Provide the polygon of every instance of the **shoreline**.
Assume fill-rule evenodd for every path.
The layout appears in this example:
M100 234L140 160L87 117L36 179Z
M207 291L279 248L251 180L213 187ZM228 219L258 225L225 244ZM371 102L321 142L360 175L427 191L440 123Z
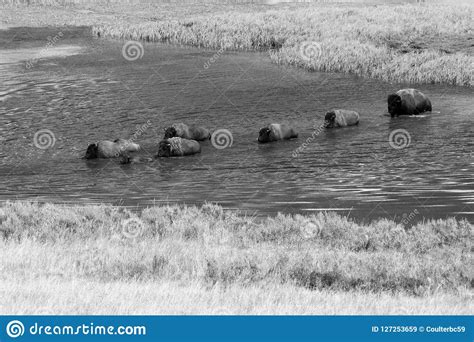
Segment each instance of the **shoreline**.
M444 84L470 88L474 86L472 71L474 52L469 37L473 30L468 21L474 10L474 6L465 4L421 6L411 5L385 5L373 6L357 4L338 7L333 4L311 4L302 9L279 6L254 5L255 13L244 6L215 6L219 11L211 15L208 7L196 6L187 10L177 9L165 4L150 5L149 13L136 5L115 4L105 8L99 8L94 11L80 9L82 5L76 5L72 14L71 7L18 6L14 8L4 4L0 20L4 27L15 21L20 26L39 27L38 25L59 26L66 25L91 27L93 34L111 38L164 43L223 51L248 51L267 52L272 63L290 66L309 71L348 73L367 78L378 79L392 83L427 84ZM438 28L435 21L448 20L447 24ZM118 17L119 9L123 10L124 5L128 14ZM396 6L396 18L383 17L393 12ZM158 17L153 17L153 13L158 14L161 8L165 11ZM333 23L342 21L343 25L339 27ZM392 28L391 21L399 23ZM47 11L55 13L53 18ZM223 8L229 8L228 14Z
M193 309L190 313L212 312L224 306L227 313L264 313L287 312L281 307L301 307L302 313L336 314L332 304L341 305L341 295L357 307L342 312L353 314L387 312L435 313L442 309L438 306L417 307L414 303L433 303L442 298L440 306L452 306L453 313L460 314L466 310L462 304L472 300L469 251L473 238L473 226L464 220L431 220L409 228L383 218L368 225L360 225L345 217L330 213L307 216L299 215L280 215L260 222L251 217L241 217L212 204L206 204L201 207L169 206L148 208L138 215L125 209L109 206L84 206L66 207L57 205L20 202L9 202L0 206L0 273L7 282L0 290L9 298L17 298L15 293L29 304L34 293L41 292L42 296L34 302L32 310L40 310L44 306L56 311L62 305L52 298L51 287L81 284L95 290L86 290L90 301L84 304L88 306L103 297L102 288L107 285L113 289L105 303L109 303L136 284L146 292L161 286L167 289L162 298L168 304L182 309L190 304L179 300L187 293L194 293L197 302L207 303L205 310ZM144 303L140 290L135 292L131 301L123 301L112 312L119 312L124 307L134 313L146 311L130 303ZM249 296L246 308L238 308L245 289L253 289L258 299ZM328 297L326 307L315 310L310 303L321 296ZM64 293L64 302L71 303L71 294ZM384 298L387 308L380 307L378 300ZM85 312L74 306L68 312ZM402 308L392 307L399 301ZM16 284L26 284L19 289Z
M472 278L469 271L473 226L466 221L446 220L432 220L408 229L389 220L379 220L368 225L359 225L345 217L327 213L309 216L298 215L269 218L262 222L223 211L221 207L209 203L201 207L169 206L149 208L138 215L125 209L109 206L66 206L21 202L11 202L0 205L0 294L6 299L0 306L2 314L98 314L303 314L409 314L466 314L473 303Z

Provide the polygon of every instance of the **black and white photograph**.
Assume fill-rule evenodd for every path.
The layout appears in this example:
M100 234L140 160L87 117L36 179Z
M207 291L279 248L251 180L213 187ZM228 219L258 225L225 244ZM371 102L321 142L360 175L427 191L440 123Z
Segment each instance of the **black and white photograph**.
M472 315L474 304L473 229L474 211L474 0L97 0L0 0L0 315L268 315L324 316L345 315Z

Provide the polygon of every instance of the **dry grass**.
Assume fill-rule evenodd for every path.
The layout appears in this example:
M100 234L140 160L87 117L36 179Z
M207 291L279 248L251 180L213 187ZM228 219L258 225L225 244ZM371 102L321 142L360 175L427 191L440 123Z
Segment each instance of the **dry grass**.
M42 1L38 3L51 6L34 6L14 5L8 0L0 0L4 8L0 17L3 22L28 26L51 25L93 25L93 33L114 38L151 41L227 50L269 50L271 60L279 64L292 65L314 71L345 72L392 82L427 83L439 83L466 86L474 86L474 60L472 43L474 6L470 4L449 4L417 5L411 4L397 5L383 4L376 6L357 3L340 5L322 4L281 5L271 6L258 4L250 5L204 4L193 3L186 6L140 2L108 1L105 6L98 6L85 1L58 1ZM302 53L302 45L312 43L317 47L315 56Z
M237 314L328 315L355 315L359 314L384 315L472 315L472 297L468 293L456 294L438 294L426 297L416 297L383 293L377 294L362 292L339 292L312 290L285 285L251 286L241 286L237 285L225 288L219 286L207 287L194 283L158 282L99 282L83 280L70 281L59 278L35 279L27 283L8 280L0 282L0 297L4 299L0 304L0 314L85 314L101 315L120 314L130 315L151 314L199 314L220 315Z
M94 32L115 38L164 42L227 50L271 50L270 57L276 63L293 65L313 71L346 72L368 77L379 78L389 82L440 83L467 86L474 86L472 44L468 38L473 36L473 5L442 5L424 6L402 5L398 6L358 7L313 6L301 8L287 8L249 13L230 12L197 16L188 19L149 21L130 25L127 21L94 26ZM432 42L445 41L441 45ZM458 41L465 42L459 47Z
M122 208L105 206L71 207L14 202L5 204L0 210L2 239L0 243L0 273L7 298L31 298L35 293L44 292L44 296L33 302L51 309L58 307L49 283L70 287L77 283L95 289L89 295L91 302L100 301L103 286L116 287L119 294L111 293L104 301L109 302L135 284L146 292L155 287L169 286L168 300L163 299L166 305L188 312L233 312L232 306L237 306L236 312L267 312L266 306L278 313L300 307L302 313L311 313L314 297L329 295L326 308L321 308L321 312L330 312L333 301L338 302L342 296L355 306L342 312L364 313L385 310L373 301L381 295L391 305L401 298L403 310L409 310L409 301L422 302L421 297L432 303L434 298L444 298L440 305L453 306L454 310L463 310L456 298L468 298L473 286L470 249L473 237L472 226L467 221L443 220L426 222L408 229L391 221L381 220L368 225L360 225L343 217L328 213L309 216L281 216L258 220L223 211L221 207L209 204L200 207L151 207L136 215ZM131 312L157 310L158 303L142 308L143 299L138 290L130 298L137 298L136 306L128 299L112 310ZM191 299L179 301L186 292L195 293L197 303L206 303L203 308L186 308ZM242 289L261 293L257 298L241 294ZM69 303L75 298L67 290L63 295ZM81 299L71 310L79 310ZM287 291L295 295L282 298ZM242 309L238 303L250 303ZM265 297L266 292L276 296Z

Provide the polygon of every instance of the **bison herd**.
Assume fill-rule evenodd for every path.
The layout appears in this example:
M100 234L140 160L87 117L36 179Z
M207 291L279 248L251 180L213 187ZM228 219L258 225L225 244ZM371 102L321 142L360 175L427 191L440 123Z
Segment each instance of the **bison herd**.
M178 123L166 128L163 140L159 143L156 157L176 157L196 154L201 152L201 147L199 141L210 140L211 132L204 127L188 126L182 123ZM84 158L88 159L121 157L120 162L124 164L153 161L152 158L129 154L140 150L140 146L132 141L121 139L113 141L101 141L89 145ZM432 110L431 102L423 93L415 89L403 89L387 97L389 115L393 117L401 115L415 115ZM260 129L257 141L261 143L266 143L297 138L298 134L295 129L285 124L272 123ZM324 128L334 128L358 125L360 117L359 113L351 110L335 109L325 113Z

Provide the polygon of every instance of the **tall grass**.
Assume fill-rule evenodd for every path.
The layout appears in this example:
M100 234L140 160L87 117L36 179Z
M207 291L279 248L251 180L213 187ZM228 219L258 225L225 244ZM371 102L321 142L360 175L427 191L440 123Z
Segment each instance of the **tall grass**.
M93 26L95 33L116 38L165 42L217 49L232 50L269 50L271 59L276 63L293 65L314 71L344 72L381 79L391 82L436 83L470 86L474 84L473 66L474 58L467 38L474 34L473 23L473 5L441 5L423 6L403 5L401 6L355 7L313 6L302 8L268 10L255 13L230 13L208 14L186 19L152 21L133 24L125 21ZM304 44L310 43L318 49L314 56L304 54ZM459 41L464 41L463 48L459 48Z
M3 205L0 210L3 223L0 227L0 278L23 281L55 275L69 281L79 279L104 282L165 281L200 284L204 286L253 286L277 284L312 290L357 291L425 296L441 292L454 293L471 289L473 285L470 250L473 238L472 224L453 219L424 222L408 229L392 221L380 220L368 225L360 225L344 217L329 213L307 216L296 215L292 216L281 215L260 220L226 212L219 206L208 204L201 207L176 206L150 207L137 214L118 207L104 206L64 207L59 205L12 202Z
M279 5L271 6L257 3L250 5L233 5L218 3L194 3L184 6L166 3L152 3L145 1L107 1L96 4L80 0L40 0L28 2L39 6L24 6L13 0L0 0L4 7L16 3L13 10L1 10L0 19L19 25L92 25L94 34L113 38L164 42L210 48L218 50L267 50L272 61L279 64L292 65L314 71L344 72L394 82L425 83L439 83L463 86L474 86L474 59L471 39L474 34L474 5L466 3L433 4L425 5L415 4L393 5L383 3L376 6L358 3L341 5L321 4ZM317 53L309 58L304 52L304 45L310 43L317 47ZM87 13L74 10L87 7Z

